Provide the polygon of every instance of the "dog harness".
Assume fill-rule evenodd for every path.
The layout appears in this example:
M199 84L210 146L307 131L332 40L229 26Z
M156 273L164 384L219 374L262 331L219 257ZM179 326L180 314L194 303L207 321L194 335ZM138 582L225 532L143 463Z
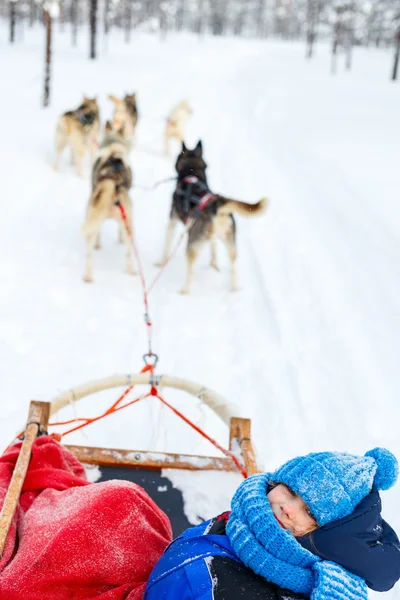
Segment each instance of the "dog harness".
M103 164L100 170L100 179L103 180L108 178L112 178L116 174L120 176L122 180L120 183L116 183L116 187L115 188L117 193L123 188L128 190L130 186L125 173L126 166L121 158L112 156L103 163Z
M83 112L83 110L82 109L78 109L76 113L77 119L81 122L83 126L88 126L93 124L97 117L96 113L90 112Z
M206 183L195 176L187 176L178 182L175 193L179 198L182 204L180 205L185 216L184 222L186 223L189 217L195 216L204 209L215 196L209 189Z

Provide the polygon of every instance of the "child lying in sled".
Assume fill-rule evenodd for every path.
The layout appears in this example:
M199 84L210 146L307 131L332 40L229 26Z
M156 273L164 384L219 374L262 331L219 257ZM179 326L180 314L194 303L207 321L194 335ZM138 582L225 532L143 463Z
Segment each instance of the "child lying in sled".
M395 532L381 517L381 502L378 490L388 490L397 480L398 462L388 450L378 448L361 457L330 452L313 454L291 460L274 472L252 476L241 484L232 501L232 511L186 531L169 546L152 571L146 587L145 600L235 600L242 598L249 600L287 600L310 597L314 600L354 600L367 598L367 586L378 591L390 590L400 577L400 544Z

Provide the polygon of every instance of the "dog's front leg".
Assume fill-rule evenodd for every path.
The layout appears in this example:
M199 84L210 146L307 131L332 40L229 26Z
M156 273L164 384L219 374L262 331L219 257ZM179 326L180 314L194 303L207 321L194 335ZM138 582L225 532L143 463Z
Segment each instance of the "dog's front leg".
M203 244L190 245L190 241L186 252L187 264L187 272L186 281L184 287L180 291L181 294L189 294L192 286L194 270L194 264L198 256L200 249Z
M155 265L161 267L165 265L170 255L171 248L173 239L173 235L177 224L179 220L175 218L171 218L169 222L167 231L166 240L162 259Z
M59 168L61 156L64 149L67 144L67 140L66 138L62 133L57 130L56 135L56 155L55 160L53 164L53 167L56 172Z
M73 149L74 162L76 169L77 175L82 178L82 165L85 152L85 148L83 144L80 144Z
M236 291L238 290L236 270L236 263L237 253L235 239L235 235L232 230L223 240L227 248L230 261L231 265L230 278L230 287L231 291Z
M96 243L97 233L86 236L86 266L84 278L83 278L85 282L90 283L93 281L93 251Z

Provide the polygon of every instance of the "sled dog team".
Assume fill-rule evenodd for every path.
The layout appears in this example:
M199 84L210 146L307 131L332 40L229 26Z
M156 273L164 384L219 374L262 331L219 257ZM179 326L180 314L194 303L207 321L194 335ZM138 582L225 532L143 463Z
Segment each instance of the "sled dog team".
M133 230L132 203L129 192L133 184L129 153L134 144L139 115L135 94L128 94L122 99L112 95L107 96L114 106L113 117L106 123L102 142L98 145L100 129L99 107L96 98L85 98L77 109L64 113L59 119L56 130L56 152L55 169L59 168L61 154L66 147L70 147L71 159L78 175L82 176L82 166L85 153L89 152L92 164L92 191L89 201L83 231L86 241L86 260L84 281L93 282L93 250L100 247L100 227L106 219L115 219L120 227L120 241L126 245L126 269L129 274L136 274L130 235ZM208 186L206 173L207 165L204 159L201 140L192 151L186 147L184 141L185 126L192 111L187 101L183 101L173 108L166 120L164 132L164 152L169 155L170 139L176 139L181 145L181 151L176 160L176 187L173 195L164 251L158 266L163 266L169 258L176 225L180 222L186 227L188 235L186 252L187 264L187 274L181 293L188 294L191 290L196 259L204 246L209 242L211 250L210 267L218 269L216 254L216 240L220 239L227 248L230 264L230 290L237 290L236 263L236 227L233 213L245 216L258 216L267 209L268 201L265 197L253 205L213 193Z

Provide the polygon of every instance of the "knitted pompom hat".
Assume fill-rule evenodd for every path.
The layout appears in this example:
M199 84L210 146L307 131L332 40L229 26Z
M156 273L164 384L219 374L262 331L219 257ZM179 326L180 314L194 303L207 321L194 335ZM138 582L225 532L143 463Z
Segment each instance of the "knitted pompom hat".
M285 484L300 496L308 506L320 526L347 516L351 513L364 497L368 495L373 487L379 490L386 490L393 486L397 479L399 468L398 462L394 455L388 450L383 448L376 448L367 452L364 457L343 453L327 452L310 454L290 460L272 474L271 481Z

